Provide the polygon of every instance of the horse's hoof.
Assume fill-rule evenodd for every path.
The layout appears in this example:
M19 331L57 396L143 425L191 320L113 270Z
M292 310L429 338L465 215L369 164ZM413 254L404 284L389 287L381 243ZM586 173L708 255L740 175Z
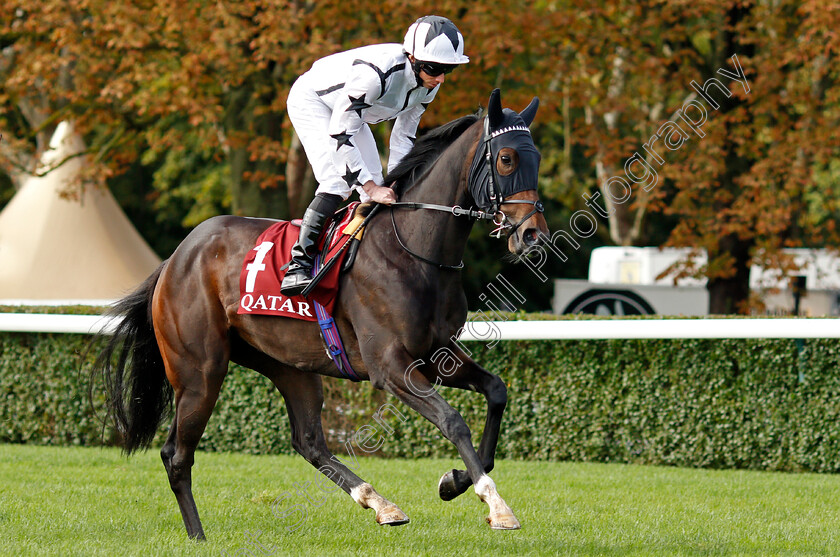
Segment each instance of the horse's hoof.
M455 470L451 470L443 475L440 479L438 487L440 498L444 501L448 501L452 500L461 494L462 492L457 489L457 487L454 476Z
M376 517L376 522L381 525L397 526L408 523L409 519L405 513L395 505L391 505L377 512Z
M486 519L491 528L495 530L516 530L521 528L520 522L518 520L513 514L506 514L504 515L500 515L496 517L489 517Z

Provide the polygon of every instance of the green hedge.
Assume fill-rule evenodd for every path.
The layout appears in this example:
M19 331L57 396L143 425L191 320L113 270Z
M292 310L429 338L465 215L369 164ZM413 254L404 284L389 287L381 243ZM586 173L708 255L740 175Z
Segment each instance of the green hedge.
M686 340L619 340L613 341L506 341L491 349L470 342L478 361L504 378L509 388L509 401L497 455L504 458L642 463L699 467L832 472L840 471L840 399L839 342L835 340ZM89 356L84 363L81 356L91 338L83 335L0 334L0 442L60 445L114 443L114 434L94 415L87 397ZM434 427L398 401L364 385L325 378L324 428L335 452L344 452L344 443L363 425L375 427L383 445L377 454L402 457L455 456L455 451ZM204 450L262 453L292 453L284 403L269 381L252 371L233 366L201 444ZM478 394L444 389L443 394L465 416L477 440L484 423L485 401ZM392 430L386 432L373 415L387 402L406 417L404 422L393 412L380 419ZM93 404L101 408L102 398L98 392Z

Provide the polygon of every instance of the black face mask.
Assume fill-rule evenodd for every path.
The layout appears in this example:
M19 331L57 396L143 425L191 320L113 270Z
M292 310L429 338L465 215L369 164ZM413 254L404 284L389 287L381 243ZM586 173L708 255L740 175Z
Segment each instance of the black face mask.
M509 109L500 110L501 119L489 116L485 123L485 140L477 149L471 165L468 181L470 193L479 209L485 212L496 213L499 209L499 204L505 199L519 192L537 189L538 171L541 157L535 146L526 122L519 113ZM519 161L517 169L511 175L501 176L496 170L496 162L499 152L505 147L513 149L517 152Z

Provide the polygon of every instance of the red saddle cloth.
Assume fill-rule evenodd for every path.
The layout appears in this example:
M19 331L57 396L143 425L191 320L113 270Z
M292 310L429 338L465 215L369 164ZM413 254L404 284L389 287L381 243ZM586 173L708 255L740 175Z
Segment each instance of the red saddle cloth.
M300 227L288 221L281 221L271 226L259 236L253 249L246 255L240 275L240 301L238 313L281 316L311 321L317 321L312 301L318 301L331 315L337 298L338 282L341 267L348 250L344 250L339 256L342 260L337 261L317 285L308 298L301 296L288 297L281 294L280 287L286 271L286 265L290 260L290 250L299 237ZM349 239L343 232L352 219L358 202L351 206L337 226L328 249L324 250L323 238L321 248L321 263L325 263L334 256Z

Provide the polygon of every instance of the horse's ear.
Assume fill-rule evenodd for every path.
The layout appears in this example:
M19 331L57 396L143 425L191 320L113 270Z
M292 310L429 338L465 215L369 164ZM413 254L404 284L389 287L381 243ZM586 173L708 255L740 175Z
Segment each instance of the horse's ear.
M526 125L530 126L536 114L539 105L539 101L538 97L534 97L530 103L520 114Z
M500 89L497 88L492 91L489 101L488 108L489 125L491 130L497 129L501 124L504 118L500 98Z

